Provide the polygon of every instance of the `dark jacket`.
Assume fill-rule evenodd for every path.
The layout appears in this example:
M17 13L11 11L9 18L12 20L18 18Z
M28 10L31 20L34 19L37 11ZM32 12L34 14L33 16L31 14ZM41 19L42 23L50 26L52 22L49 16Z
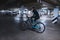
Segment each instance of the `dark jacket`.
M34 9L33 12L33 17L36 17L34 18L39 19L39 12L38 14L37 10Z

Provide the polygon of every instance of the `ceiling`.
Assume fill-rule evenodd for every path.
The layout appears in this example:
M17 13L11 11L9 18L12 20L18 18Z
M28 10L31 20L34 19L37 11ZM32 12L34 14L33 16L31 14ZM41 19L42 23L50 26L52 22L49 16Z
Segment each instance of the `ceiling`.
M9 6L7 7L13 6L17 6L18 3L19 6L25 3L35 2L34 1L36 2L36 0L31 1L33 0L0 0L0 7L3 7L1 8L5 7ZM40 0L46 2L49 4L50 4L54 6L60 6L60 0Z
M52 5L56 6L60 6L60 0L42 0Z

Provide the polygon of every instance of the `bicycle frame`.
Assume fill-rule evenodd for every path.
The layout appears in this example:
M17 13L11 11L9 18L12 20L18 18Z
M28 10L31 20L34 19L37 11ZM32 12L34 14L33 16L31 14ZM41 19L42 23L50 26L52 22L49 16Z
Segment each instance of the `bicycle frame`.
M41 33L45 31L45 25L41 22L37 21L39 22L33 20L35 20L35 19L27 16L27 14L25 14L27 18L26 22L24 21L26 25L26 23L31 26L27 28L30 28L31 30L31 28L36 31L40 33ZM41 23L42 26L40 26ZM23 15L24 15L24 14L23 13ZM43 29L43 30L42 31L42 29Z

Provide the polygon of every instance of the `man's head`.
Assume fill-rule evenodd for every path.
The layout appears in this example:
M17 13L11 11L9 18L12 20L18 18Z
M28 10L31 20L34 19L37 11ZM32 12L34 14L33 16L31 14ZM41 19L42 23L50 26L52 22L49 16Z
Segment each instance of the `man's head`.
M32 10L36 10L36 8L34 7L32 7Z
M32 9L35 9L35 7L32 7Z

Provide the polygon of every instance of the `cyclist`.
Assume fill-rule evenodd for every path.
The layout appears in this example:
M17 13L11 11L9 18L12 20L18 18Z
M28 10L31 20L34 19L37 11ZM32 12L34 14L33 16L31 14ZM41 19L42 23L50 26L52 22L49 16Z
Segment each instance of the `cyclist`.
M32 15L31 19L34 18L34 20L35 22L38 18L39 20L39 14L36 9L35 7L32 7L33 16Z

